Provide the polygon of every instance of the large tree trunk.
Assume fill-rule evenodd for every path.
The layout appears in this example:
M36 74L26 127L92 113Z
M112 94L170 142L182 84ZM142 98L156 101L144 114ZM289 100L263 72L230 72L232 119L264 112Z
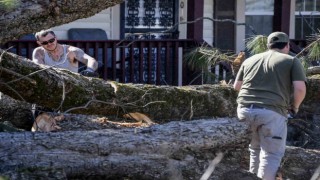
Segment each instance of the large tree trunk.
M81 131L48 133L0 133L0 174L6 175L15 172L34 172L51 169L63 170L67 177L72 178L78 177L85 178L100 177L114 179L128 177L132 179L169 179L173 177L181 177L178 179L199 179L219 151L225 154L210 179L223 179L229 171L234 171L240 168L246 169L248 165L247 155L248 135L246 124L230 118L222 118L220 119L212 119L181 122L176 121L161 125L155 125L151 127L138 129L133 128L125 129L108 129L96 131L89 131L85 133ZM289 148L283 166L289 168L284 172L286 177L296 179L310 179L314 171L320 163L320 152L316 150L302 150L297 148L293 149ZM306 168L310 171L302 171L300 167Z
M88 78L66 70L51 68L43 65L39 66L30 61L9 53L4 53L1 62L0 91L7 95L19 100L37 104L41 106L62 111L63 112L112 116L120 115L130 112L141 112L147 114L156 121L161 122L168 120L192 119L199 118L235 116L235 104L236 93L231 87L225 86L217 86L209 85L205 86L181 87L157 86L149 85L120 84L115 82L109 82L96 78Z
M40 30L49 28L74 21L78 19L89 17L94 15L99 12L122 2L124 0L79 0L75 1L71 0L40 1L23 0L10 0L13 2L11 6L5 6L6 3L0 1L0 10L2 15L0 17L0 30L1 34L0 39L0 45L10 40L14 40L25 34L32 33L36 32Z
M220 151L225 152L241 148L242 149L247 140L247 136L246 125L231 119L213 119L211 120L203 120L184 122L172 122L162 125L155 125L149 128L137 129L132 128L128 129L109 129L97 131L89 131L85 133L81 131L49 133L0 133L0 169L3 174L7 171L15 170L16 171L50 169L50 168L63 169L68 177L75 177L98 176L116 179L122 177L129 177L135 179L168 179L174 171L184 177L183 179L199 179L204 168L208 161L213 159L216 152ZM238 162L236 166L240 166ZM225 160L230 160L231 157Z

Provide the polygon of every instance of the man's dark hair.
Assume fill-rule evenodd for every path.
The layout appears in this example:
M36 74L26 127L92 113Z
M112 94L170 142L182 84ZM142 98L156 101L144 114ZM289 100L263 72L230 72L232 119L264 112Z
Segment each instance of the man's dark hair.
M283 42L279 42L277 43L271 44L269 45L269 49L277 48L278 49L282 49L289 43Z
M41 30L41 31L36 33L35 36L35 37L39 42L40 37L44 37L48 35L48 34L52 34L54 37L55 35L54 31L53 31L50 29L46 30Z

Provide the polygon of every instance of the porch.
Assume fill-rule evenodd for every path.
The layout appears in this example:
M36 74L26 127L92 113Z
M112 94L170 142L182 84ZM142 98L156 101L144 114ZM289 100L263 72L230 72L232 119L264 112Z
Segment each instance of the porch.
M170 40L136 40L132 41L112 40L88 40L59 40L59 43L71 45L81 48L88 54L93 57L98 61L99 65L98 69L99 77L105 80L112 80L124 83L136 83L162 85L172 85L176 86L189 84L192 80L193 76L189 74L191 72L183 62L183 55L189 49L200 45L201 44L191 39L179 40L174 39ZM32 51L38 46L34 40L17 40L15 41L11 41L2 46L3 49L8 49L8 51L29 59L32 59ZM81 64L79 68L81 70Z
M195 72L189 69L183 59L185 53L194 47L201 46L202 42L190 39L173 39L171 40L135 40L131 41L115 40L59 40L59 43L72 45L81 48L88 54L96 59L99 63L98 71L99 77L105 80L111 80L123 83L133 83L177 86L195 84L201 84L201 76L199 76L200 72ZM17 40L15 41L11 41L2 46L3 49L8 49L8 51L29 59L32 59L32 51L38 46L34 40ZM306 44L305 40L291 40L291 49L294 53L298 53ZM216 75L216 82L226 78L226 70L218 66L217 67L213 67Z

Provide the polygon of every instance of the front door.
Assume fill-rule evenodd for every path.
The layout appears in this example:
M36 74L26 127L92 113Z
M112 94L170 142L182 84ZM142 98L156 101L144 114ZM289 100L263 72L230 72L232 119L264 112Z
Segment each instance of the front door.
M176 39L179 37L178 30L178 0L126 0L121 6L121 39L130 40L144 40L146 39L155 41L161 39ZM125 82L140 83L149 83L154 84L158 81L162 84L169 84L172 82L166 82L165 79L170 79L170 77L165 77L172 72L172 68L166 65L174 63L173 59L166 59L166 51L173 51L168 48L161 47L160 49L144 47L145 48L134 48L132 52L129 48L125 51L126 57L130 56L129 51L134 53L133 63L131 58L127 58L126 59L125 69L126 68ZM159 66L161 70L160 78L157 80L156 74L157 66ZM131 74L129 70L133 68L135 74ZM140 72L142 66L143 72Z

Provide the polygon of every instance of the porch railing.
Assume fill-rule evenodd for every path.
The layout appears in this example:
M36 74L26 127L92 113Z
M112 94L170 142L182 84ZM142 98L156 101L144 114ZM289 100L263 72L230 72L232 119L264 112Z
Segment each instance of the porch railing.
M201 84L203 83L201 72L191 71L183 61L183 55L190 48L195 47L200 45L200 43L193 40L143 40L125 41L117 40L95 41L90 41L60 40L60 44L69 44L81 48L88 54L93 57L99 62L99 66L98 70L100 77L106 80L114 80L123 83L137 83L161 85L178 85ZM17 41L11 41L2 46L2 48L21 56L31 59L33 50L38 46L34 40L19 40ZM226 69L220 66L216 66L214 70L216 75L214 83L226 78ZM291 40L292 48L298 53L306 44L305 40Z
M194 47L198 45L194 40L146 40L124 41L117 40L95 41L60 40L59 43L72 45L81 48L88 54L96 59L99 63L98 71L101 78L106 79L113 80L124 83L138 83L162 85L183 85L188 84L189 80L187 75L188 71L182 64L183 52L190 48ZM10 41L1 47L9 51L32 60L32 51L38 46L35 41L27 40L19 40L17 41Z

